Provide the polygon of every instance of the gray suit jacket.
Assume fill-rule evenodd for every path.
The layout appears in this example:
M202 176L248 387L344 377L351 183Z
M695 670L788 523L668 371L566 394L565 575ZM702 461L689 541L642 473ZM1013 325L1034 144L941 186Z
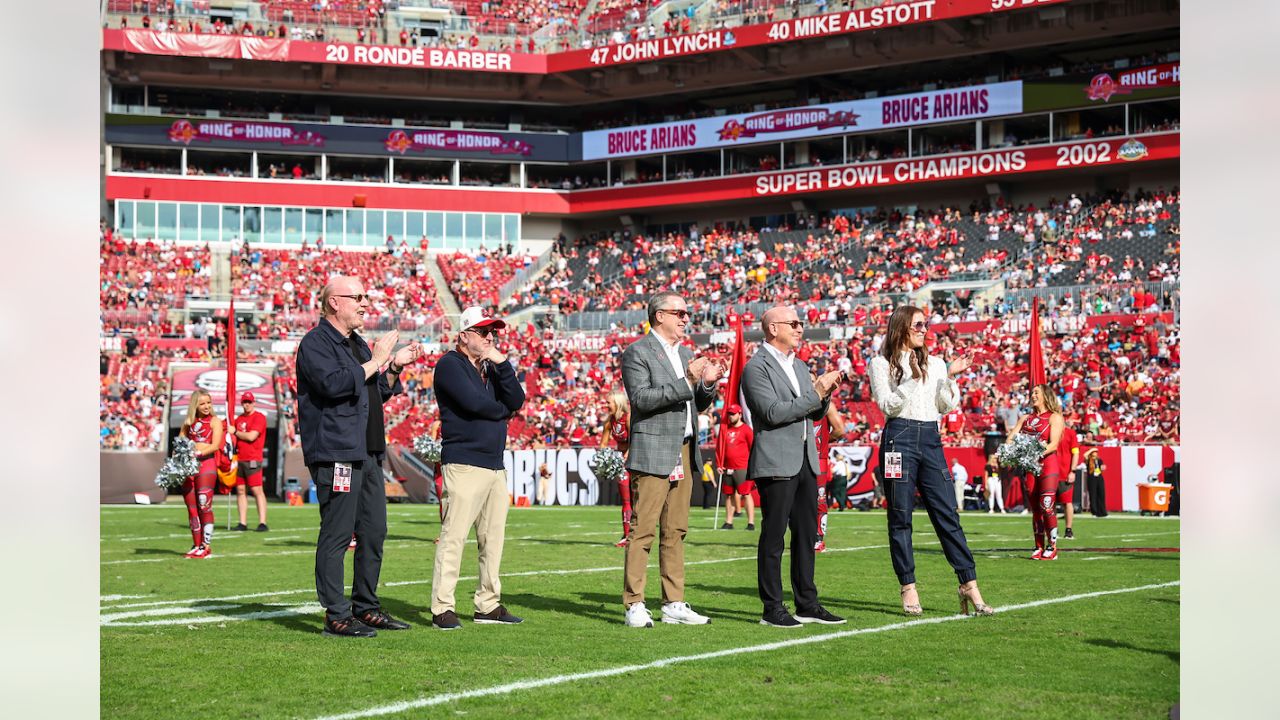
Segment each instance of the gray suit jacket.
M820 467L813 422L820 420L827 411L829 402L819 397L810 379L808 366L798 358L793 358L794 367L801 393L797 396L781 365L762 345L744 367L741 382L742 393L751 415L754 434L754 443L750 453L747 474L748 479L775 477L793 477L799 474L806 454L815 475ZM808 424L807 440L801 441Z
M622 379L631 407L630 423L631 443L627 458L627 469L650 475L667 476L678 465L686 426L688 402L693 400L699 412L710 406L716 395L716 387L704 387L700 382L691 390L683 374L676 375L657 337L651 333L629 345L622 355ZM686 370L694 354L684 346L678 348L682 368ZM701 460L695 433L692 453L694 472L699 472ZM698 424L694 417L695 432Z

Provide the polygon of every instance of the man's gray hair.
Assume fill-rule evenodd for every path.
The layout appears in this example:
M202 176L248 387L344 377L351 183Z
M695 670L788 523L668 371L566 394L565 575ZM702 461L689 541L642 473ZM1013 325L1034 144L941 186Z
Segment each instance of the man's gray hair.
M321 317L325 317L337 313L329 307L328 300L331 295L331 282L326 282L319 293L317 298L321 313Z
M649 324L652 326L656 324L657 311L665 309L664 305L671 299L677 299L681 297L679 293L668 291L662 291L651 296L647 305L647 313Z

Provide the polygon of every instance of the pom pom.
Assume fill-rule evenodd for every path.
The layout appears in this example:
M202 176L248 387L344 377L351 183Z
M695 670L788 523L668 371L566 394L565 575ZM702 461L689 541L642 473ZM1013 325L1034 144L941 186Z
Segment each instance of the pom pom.
M599 480L608 483L617 482L623 475L625 468L622 454L613 449L606 448L597 451L590 461L588 461L588 466Z
M416 456L429 463L436 463L440 462L442 446L441 442L425 434L415 438L413 442L413 451Z
M1046 446L1039 440L1029 435L1019 433L1010 441L1002 445L997 449L996 456L997 461L1000 466L1013 469L1021 473L1031 473L1036 474L1040 472L1042 459Z
M189 477L199 474L200 464L196 456L194 443L188 437L180 436L175 440L172 453L163 463L155 479L155 483L160 487L168 489L178 489Z

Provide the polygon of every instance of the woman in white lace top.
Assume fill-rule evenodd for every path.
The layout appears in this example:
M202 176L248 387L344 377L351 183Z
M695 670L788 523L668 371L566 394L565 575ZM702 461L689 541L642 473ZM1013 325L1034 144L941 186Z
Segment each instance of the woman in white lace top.
M930 355L925 341L928 327L924 311L912 306L899 306L893 311L879 357L872 359L869 368L873 398L887 418L879 448L879 461L884 477L884 490L888 506L888 525L891 559L901 587L900 594L905 614L922 614L916 583L912 539L912 514L917 489L947 558L960 583L957 591L963 613L971 602L978 614L990 614L995 611L984 603L977 586L976 568L956 511L953 484L942 449L938 423L941 415L957 407L960 391L951 376L967 371L972 361L967 355L948 363Z

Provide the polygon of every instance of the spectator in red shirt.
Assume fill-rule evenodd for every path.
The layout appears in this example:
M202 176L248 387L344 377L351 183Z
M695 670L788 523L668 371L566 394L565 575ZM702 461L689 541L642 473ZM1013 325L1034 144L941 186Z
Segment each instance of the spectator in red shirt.
M746 475L750 453L754 438L752 427L744 423L741 405L734 403L726 406L725 411L727 426L721 430L725 435L725 447L722 467L718 468L721 478L722 491L726 497L726 520L720 529L733 529L734 514L745 506L748 524L746 529L754 531L754 520L755 508L752 493L755 484Z
M234 433L237 440L237 481L236 486L239 523L233 530L246 532L247 501L246 486L252 490L259 519L257 532L266 532L267 503L263 489L263 465L266 428L266 417L255 409L255 399L253 393L245 391L240 398L243 412L234 420Z

